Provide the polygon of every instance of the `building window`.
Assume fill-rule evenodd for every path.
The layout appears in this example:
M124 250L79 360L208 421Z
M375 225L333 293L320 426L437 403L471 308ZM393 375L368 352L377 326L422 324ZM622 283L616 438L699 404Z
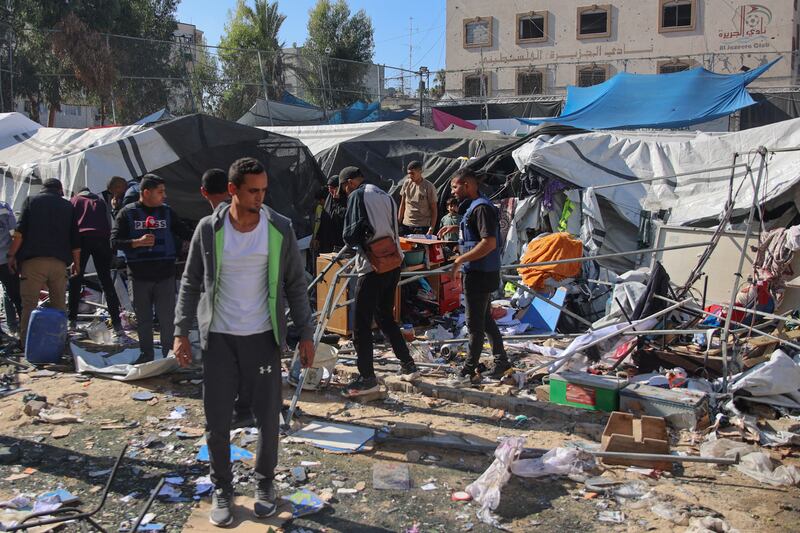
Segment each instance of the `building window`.
M660 0L659 27L659 32L686 31L695 29L696 11L696 0Z
M544 42L548 40L548 12L533 12L517 15L517 44Z
M483 97L488 96L489 91L488 76L484 75L475 74L473 75L468 75L464 76L464 97L468 98L473 97Z
M492 17L479 18L464 20L463 25L463 45L465 48L484 47L492 46Z
M658 63L658 74L667 74L685 71L690 69L691 65L685 62L674 60L675 61L663 62Z
M543 73L539 71L526 71L517 73L517 95L526 95L541 94L543 91Z
M587 87L599 84L605 82L608 77L608 72L609 70L607 65L598 65L594 64L590 66L579 66L577 72L577 83L578 87Z
M611 9L610 5L596 5L579 7L577 13L577 38L581 39L590 38L595 38L610 37L611 33Z

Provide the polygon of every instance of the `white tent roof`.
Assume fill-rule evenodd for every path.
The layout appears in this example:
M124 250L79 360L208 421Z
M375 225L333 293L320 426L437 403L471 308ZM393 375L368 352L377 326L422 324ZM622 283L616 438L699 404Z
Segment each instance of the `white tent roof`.
M520 171L528 165L533 165L582 188L715 168L731 166L734 153L742 154L736 163L750 163L755 176L761 158L754 153L761 146L771 149L800 146L800 119L793 119L762 127L726 134L712 134L601 132L564 136L541 136L515 150L512 154ZM606 197L626 219L638 225L640 209L653 210L671 208L670 224L685 224L718 216L724 206L728 193L730 169L641 184L637 183L597 190L597 194ZM794 152L772 154L768 159L768 175L760 194L762 204L785 193L800 180L800 157ZM734 189L745 180L736 202L737 208L749 208L753 198L753 184L746 176L746 168L737 168L734 177Z
M319 153L338 144L371 132L392 123L392 120L382 122L357 123L347 124L294 126L259 126L260 129L296 138L308 147L311 152L315 156Z
M0 186L0 199L9 203L16 212L26 197L37 192L42 182L50 177L60 179L67 194L88 186L92 191L100 191L104 189L109 178L116 175L129 179L145 173L147 169L159 168L176 160L177 156L157 132L142 126L130 126L87 129L47 128L38 125L18 113L0 114L0 170L4 173Z

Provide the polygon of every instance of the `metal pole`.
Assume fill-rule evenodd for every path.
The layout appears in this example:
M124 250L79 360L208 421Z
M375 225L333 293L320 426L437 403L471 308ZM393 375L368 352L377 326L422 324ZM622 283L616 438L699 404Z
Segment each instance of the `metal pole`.
M743 163L741 164L735 164L730 166L716 167L708 169L704 169L679 173L671 175L649 178L645 178L609 184L605 184L591 187L594 191L603 189L634 184L647 183L660 180L666 180L680 177L712 172L739 168L749 166Z
M737 270L734 276L734 280L731 295L731 299L726 316L725 322L721 339L723 384L722 390L727 392L728 378L728 338L733 311L738 291L744 263L748 249L749 240L752 233L752 227L755 213L758 202L759 191L766 164L767 151L762 145L757 151L761 156L761 161L759 166L759 170L753 192L753 198L748 219L745 235L740 256Z
M635 323L625 325L619 329L589 343L581 348L580 353L600 343L622 334L647 320L657 318L666 314L691 301L688 299L668 307L647 317L645 317ZM532 369L527 370L526 374L530 376L537 371L551 365L555 365L556 370L565 363L578 352L573 352L557 359L537 366Z
M112 120L115 125L117 124L115 109L113 84L112 83L111 92L111 102ZM106 33L106 45L110 55L110 44L109 39L110 35ZM87 185L88 187L88 182Z
M613 253L600 255L540 262L534 262L526 264L514 264L501 266L500 269L505 270L562 264L591 261L601 259L666 251L678 250L699 247L708 247L712 242L703 242L701 243L693 243L663 247ZM401 277L408 277L412 276L417 279L428 275L445 273L452 270L452 265L445 268L426 271L411 271L401 272ZM399 284L407 283L412 280L402 280ZM345 275L345 277L356 277L356 275ZM510 279L519 279L519 277L513 277Z
M641 453L611 452L603 451L597 452L593 451L589 453L595 457L602 458L614 458L634 460L653 461L660 461L678 463L690 462L701 463L708 463L724 465L734 465L739 463L739 458L738 454L735 458L725 458L698 456L682 456L667 454L651 454Z
M262 79L262 83L264 88L264 92L268 115L270 123L270 126L274 126L271 111L267 85L265 74L262 62L261 54L260 50L257 50L257 56Z
M532 289L521 284L514 280L508 279L505 275L501 277L513 285L527 292L533 293L534 297L542 300L552 306L558 309L567 315L589 327L589 330L594 330L593 326L591 322L567 309L564 306L557 304L550 299L541 295L540 293L536 292Z

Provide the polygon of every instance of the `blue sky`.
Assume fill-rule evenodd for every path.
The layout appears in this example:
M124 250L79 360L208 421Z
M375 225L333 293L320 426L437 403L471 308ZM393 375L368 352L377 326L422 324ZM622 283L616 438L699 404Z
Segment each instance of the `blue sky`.
M412 54L412 65L414 70L424 65L432 71L444 67L445 57L445 0L348 0L352 13L363 8L371 18L375 32L375 49L374 62L392 66L409 68L409 17L413 17ZM196 25L205 35L208 44L217 45L224 30L224 26L228 19L228 11L235 7L236 0L181 0L177 13L178 20ZM281 0L278 9L287 17L282 27L280 35L286 46L291 46L294 41L300 46L306 40L308 12L317 0Z

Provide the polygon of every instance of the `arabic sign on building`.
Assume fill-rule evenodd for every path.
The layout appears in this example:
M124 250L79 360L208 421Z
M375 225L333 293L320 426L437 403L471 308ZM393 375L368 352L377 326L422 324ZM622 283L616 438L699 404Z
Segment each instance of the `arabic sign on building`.
M725 29L719 29L720 51L767 48L771 46L769 42L770 26L773 18L772 11L765 6L758 4L744 4L735 9L730 20L730 25Z

